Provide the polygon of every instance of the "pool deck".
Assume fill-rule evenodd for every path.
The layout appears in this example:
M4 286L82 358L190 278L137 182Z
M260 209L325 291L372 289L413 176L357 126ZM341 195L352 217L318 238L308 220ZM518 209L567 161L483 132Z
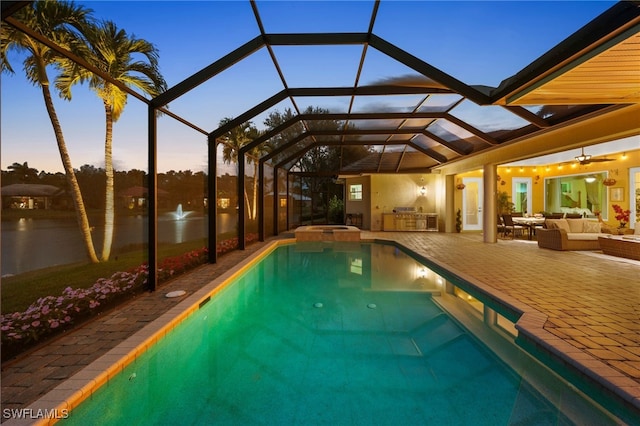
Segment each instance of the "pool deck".
M443 266L524 315L518 325L537 346L555 354L596 380L604 388L622 398L640 414L640 262L588 252L561 252L538 248L535 241L501 240L494 244L483 243L481 234L460 234L362 231L362 240L380 239L392 240ZM270 241L250 245L245 251L224 255L216 265L206 265L167 284L156 292L140 295L136 299L33 351L26 356L2 366L1 395L2 409L17 409L31 407L46 394L62 384L149 323L172 309L183 298L171 299L163 296L168 292L180 289L192 294L210 282L223 279L225 272L253 255ZM13 420L9 424L30 424Z

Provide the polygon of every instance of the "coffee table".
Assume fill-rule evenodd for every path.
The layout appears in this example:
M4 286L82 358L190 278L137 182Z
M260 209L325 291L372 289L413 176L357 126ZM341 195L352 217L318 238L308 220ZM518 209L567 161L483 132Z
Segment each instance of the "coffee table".
M631 235L629 236L613 236L599 237L598 239L600 247L604 254L638 260L640 260L640 236Z

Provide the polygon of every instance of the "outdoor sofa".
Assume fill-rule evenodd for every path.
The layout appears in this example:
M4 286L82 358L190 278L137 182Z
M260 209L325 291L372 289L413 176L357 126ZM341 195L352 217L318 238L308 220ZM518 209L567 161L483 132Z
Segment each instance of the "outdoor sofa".
M536 230L537 241L540 248L544 248L556 250L600 250L600 247L598 238L606 234L602 232L602 227L600 222L582 218L580 219L546 219L544 227Z

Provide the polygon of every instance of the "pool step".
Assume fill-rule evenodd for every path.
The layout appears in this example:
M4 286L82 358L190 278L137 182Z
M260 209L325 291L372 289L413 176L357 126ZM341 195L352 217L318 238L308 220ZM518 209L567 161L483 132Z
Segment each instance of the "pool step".
M422 324L410 333L413 343L423 355L434 351L466 334L463 330L444 313L438 315L427 322Z

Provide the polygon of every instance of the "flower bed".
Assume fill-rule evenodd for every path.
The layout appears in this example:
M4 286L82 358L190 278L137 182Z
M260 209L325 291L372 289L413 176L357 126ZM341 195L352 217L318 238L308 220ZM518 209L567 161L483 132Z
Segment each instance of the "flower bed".
M2 361L9 359L37 344L62 332L100 312L145 288L148 278L148 265L145 263L129 271L117 272L108 278L100 278L91 287L75 289L67 286L59 296L47 296L39 299L22 312L0 315L0 326L2 350ZM162 283L207 262L208 258L208 249L205 247L179 255L162 259L158 266L158 281ZM238 248L238 239L234 238L218 243L216 249L217 253L221 255ZM257 235L252 234L245 238L247 242L257 241Z

